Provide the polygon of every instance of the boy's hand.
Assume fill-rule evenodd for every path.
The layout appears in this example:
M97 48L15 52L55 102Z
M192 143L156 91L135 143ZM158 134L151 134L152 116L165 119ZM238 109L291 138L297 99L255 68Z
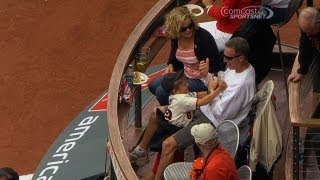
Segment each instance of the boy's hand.
M210 73L208 80L208 88L214 90L218 87L218 78L215 77L211 74Z
M212 5L213 4L213 0L202 0L202 2L205 6Z

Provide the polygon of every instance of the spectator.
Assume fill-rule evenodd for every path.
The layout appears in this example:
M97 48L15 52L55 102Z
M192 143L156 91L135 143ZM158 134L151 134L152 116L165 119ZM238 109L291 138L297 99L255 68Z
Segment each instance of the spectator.
M239 179L236 166L234 160L229 153L229 152L224 149L220 144L218 140L218 136L215 128L211 124L207 123L201 123L203 124L196 125L191 128L191 133L195 140L195 142L203 154L203 162L202 169L197 174L200 180L212 180L210 179L219 180L237 180Z
M249 12L247 11L242 11L243 9L250 8L258 8L261 4L261 0L222 0L222 3L220 7L213 6L213 0L202 0L202 2L205 6L207 10L207 14L217 21L212 21L203 23L199 23L200 26L210 32L214 38L217 44L219 52L222 52L224 49L225 43L230 39L232 35L240 26L247 17L248 19L248 14L242 14L239 12Z
M162 81L162 86L167 92L172 94L169 97L169 102L170 102L168 106L162 106L154 109L152 113L141 142L135 148L130 154L130 159L132 163L138 166L144 165L148 163L148 156L147 149L151 140L155 133L158 128L159 124L164 124L164 128L169 129L165 127L172 125L176 127L173 131L177 131L179 128L184 127L192 121L193 115L193 111L200 107L200 106L208 104L210 102L222 92L227 88L226 83L223 81L218 82L217 78L214 80L211 76L209 79L209 84L210 93L204 92L194 93L196 92L189 92L188 88L188 84L184 74L182 70L176 73L169 73L165 75ZM161 116L165 119L157 119L156 112L158 108L164 116ZM172 132L170 135L175 132Z
M217 49L216 43L210 33L198 26L193 16L186 6L174 8L166 17L165 25L167 34L171 39L171 49L169 59L167 63L167 68L165 73L174 72L183 69L187 78L188 78L189 90L191 92L207 91L207 88L201 80L205 76L200 74L199 65L199 61L209 61L209 73L216 73L220 70L221 62L220 55ZM150 82L148 87L151 93L155 95L161 106L168 105L169 94L162 89L161 84L163 77L159 77Z
M19 177L18 173L11 168L7 167L3 167L5 168L1 168L0 171L0 180L19 180Z
M289 75L288 80L290 82L296 82L300 80L308 73L310 65L315 58L315 60L319 70L320 58L320 11L312 7L307 7L302 10L299 16L298 21L301 31L300 43L299 50L299 55L298 59L299 61L300 67L297 72L293 72ZM315 93L320 93L319 80L320 75L320 71L318 70L314 79L314 84L313 88Z
M228 68L224 74L224 80L228 86L226 90L207 105L200 107L201 112L197 110L194 115L194 121L189 124L165 140L162 145L162 154L156 175L156 179L162 179L164 169L173 162L174 154L176 150L183 150L187 147L194 144L194 140L190 132L191 128L195 125L203 123L212 123L217 127L222 121L227 119L233 121L238 125L245 119L251 107L251 100L253 99L255 92L255 75L253 67L248 62L249 46L245 39L237 37L229 40L226 44L224 52L224 60L227 64ZM204 72L208 67L208 63L200 63L200 67Z

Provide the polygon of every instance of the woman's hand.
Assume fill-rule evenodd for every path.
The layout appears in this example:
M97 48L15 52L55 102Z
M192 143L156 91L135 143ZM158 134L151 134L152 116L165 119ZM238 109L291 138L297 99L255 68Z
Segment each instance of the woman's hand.
M200 61L199 66L200 75L203 77L206 77L208 73L209 69L209 60L207 57L206 60L204 60Z
M206 6L212 5L213 3L213 1L211 0L202 0L202 3Z
M174 72L174 69L172 64L169 64L163 74L171 73Z

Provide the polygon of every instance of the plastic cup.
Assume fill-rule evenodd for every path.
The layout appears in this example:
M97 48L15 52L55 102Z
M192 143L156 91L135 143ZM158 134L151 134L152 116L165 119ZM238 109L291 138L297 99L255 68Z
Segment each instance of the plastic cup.
M216 74L218 75L218 79L220 80L224 80L225 72L224 71L220 71Z
M147 55L145 53L137 53L135 56L135 70L139 72L144 72L144 69L145 71L147 64L148 66Z

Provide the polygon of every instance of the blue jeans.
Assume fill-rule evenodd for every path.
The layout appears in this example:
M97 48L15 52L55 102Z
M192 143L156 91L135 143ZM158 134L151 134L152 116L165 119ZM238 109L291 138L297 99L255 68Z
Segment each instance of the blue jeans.
M161 76L151 81L148 86L149 90L152 94L156 96L157 99L161 106L168 105L169 103L168 99L169 99L170 94L165 91L162 87L161 84L163 77L164 76ZM189 91L192 92L208 91L207 90L207 88L203 82L199 79L194 79L188 78Z

